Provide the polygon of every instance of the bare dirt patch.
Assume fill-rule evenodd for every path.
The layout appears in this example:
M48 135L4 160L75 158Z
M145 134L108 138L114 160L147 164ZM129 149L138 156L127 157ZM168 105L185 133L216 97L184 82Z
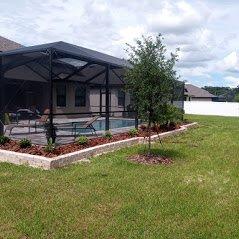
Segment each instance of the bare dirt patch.
M152 155L142 154L138 154L130 157L128 157L128 160L133 162L142 164L151 165L155 165L159 164L168 165L173 163L172 159L163 156L157 155Z

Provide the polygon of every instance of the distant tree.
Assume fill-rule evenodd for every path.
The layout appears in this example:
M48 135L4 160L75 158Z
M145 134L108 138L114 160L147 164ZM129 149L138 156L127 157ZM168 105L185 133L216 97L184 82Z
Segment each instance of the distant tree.
M221 98L222 99L226 101L231 102L235 100L235 96L238 91L239 93L239 88L222 87L206 86L202 88L204 89L211 93L212 94L217 95L215 96L220 96Z
M174 84L177 79L177 75L174 67L177 60L177 51L173 54L172 52L168 57L166 47L162 42L162 36L158 35L156 38L150 37L143 37L137 40L134 46L127 44L127 51L132 68L128 69L126 76L127 87L133 98L135 106L140 118L148 122L149 135L148 140L148 146L149 154L151 151L151 125L162 117L162 108L169 104L172 98Z
M234 101L237 102L239 102L239 92L237 93L236 94L234 98Z

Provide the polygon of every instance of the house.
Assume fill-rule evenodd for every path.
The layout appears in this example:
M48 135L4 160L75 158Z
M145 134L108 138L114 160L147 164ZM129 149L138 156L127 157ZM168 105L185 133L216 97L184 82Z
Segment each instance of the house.
M129 62L119 58L79 46L60 41L51 43L27 47L23 47L19 44L15 43L15 47L20 49L11 50L0 53L2 64L3 73L2 78L4 84L1 85L2 102L5 112L15 112L19 109L29 109L34 108L41 112L50 107L50 98L52 97L53 113L58 116L67 117L79 117L79 115L86 116L92 113L104 115L108 109L111 116L120 116L124 115L122 111L126 111L132 109L132 104L129 93L125 93L123 89L125 84L124 79L125 68L130 67ZM174 99L179 107L184 107L180 103L184 98L179 96ZM179 94L183 96L183 89ZM53 52L51 57L50 51Z
M216 98L216 96L212 94L207 91L196 86L191 84L185 84L184 95L184 100L187 101L213 101L214 98Z
M53 95L53 113L62 116L82 114L84 116L93 112L105 114L106 110L106 102L112 115L122 115L122 111L126 110L130 104L130 98L128 93L125 93L123 89L124 85L123 76L128 62L122 59L89 49L64 42L57 42L21 48L20 44L15 43L3 38L5 48L11 47L16 49L0 53L3 71L1 88L2 102L4 104L5 112L16 112L16 110L21 108L30 109L34 107L41 112L48 108L51 95L51 91ZM51 67L52 87L52 91L49 76L50 69ZM51 64L49 65L50 50L52 53L52 57ZM106 96L108 90L109 98L108 104L106 101ZM108 77L106 69L109 65ZM106 81L107 76L108 78L108 89Z
M0 52L2 52L12 50L23 47L22 45L13 41L8 39L1 36L0 37Z
M90 49L61 41L51 43L44 44L26 47L18 47L17 49L0 52L0 110L1 117L7 113L14 113L21 109L29 112L45 113L47 108L49 113L50 133L53 138L53 126L56 120L62 120L66 123L72 122L72 128L82 118L88 117L94 115L98 115L105 117L104 126L105 130L109 130L110 126L110 117L124 117L135 118L135 128L138 124L137 115L133 111L130 94L124 91L125 84L124 77L127 68L132 67L128 61ZM184 83L181 82L179 88L175 85L175 94L172 102L182 109L183 105L183 97ZM116 124L128 125L128 119L121 120ZM0 128L0 133L3 129L4 128Z

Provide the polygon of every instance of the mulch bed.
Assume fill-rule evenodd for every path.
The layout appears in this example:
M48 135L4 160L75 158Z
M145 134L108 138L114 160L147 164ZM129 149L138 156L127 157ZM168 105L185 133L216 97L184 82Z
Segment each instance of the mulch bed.
M172 163L173 162L172 159L162 156L158 155L154 155L140 154L136 154L138 155L134 155L130 157L128 157L129 162L130 161L134 161L133 162L142 164L151 165L159 164L168 165Z
M109 139L102 137L93 138L88 141L87 145L80 145L76 143L71 143L64 145L58 146L51 152L47 152L45 151L43 146L36 145L32 145L31 147L26 148L22 148L19 146L19 142L12 140L11 140L3 145L0 145L0 149L13 151L23 153L48 157L54 157L69 153L70 153L81 150L87 148L108 143L114 142L127 139L132 138L128 133L121 133L113 135L112 139ZM178 125L170 125L172 126L164 127L152 127L151 131L151 135L159 134L160 133L170 131L181 127ZM148 137L148 133L146 127L142 126L139 131L137 135L139 137Z

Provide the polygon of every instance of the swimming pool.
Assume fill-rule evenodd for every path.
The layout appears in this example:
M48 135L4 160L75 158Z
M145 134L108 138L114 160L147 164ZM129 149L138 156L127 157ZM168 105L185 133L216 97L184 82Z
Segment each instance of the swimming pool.
M135 120L133 119L110 119L110 129L114 129L126 127L134 127L135 125ZM98 131L104 131L105 129L105 119L100 119L93 123L93 125L97 132ZM90 130L86 130L78 129L77 131L78 133L85 132L90 132ZM74 123L74 125L77 124L79 123Z
M133 119L110 119L110 129L113 129L125 127L131 127L135 126L135 120ZM105 130L105 120L97 120L93 125L97 131L100 131Z

